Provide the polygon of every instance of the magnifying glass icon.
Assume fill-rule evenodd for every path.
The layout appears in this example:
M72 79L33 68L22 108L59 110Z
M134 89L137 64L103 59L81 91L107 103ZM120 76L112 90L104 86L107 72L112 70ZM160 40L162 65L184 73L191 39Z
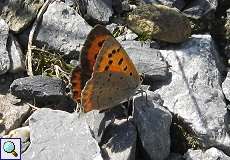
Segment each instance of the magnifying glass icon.
M3 144L3 148L5 152L13 154L16 158L18 155L15 151L15 146L13 142L9 141L8 141Z

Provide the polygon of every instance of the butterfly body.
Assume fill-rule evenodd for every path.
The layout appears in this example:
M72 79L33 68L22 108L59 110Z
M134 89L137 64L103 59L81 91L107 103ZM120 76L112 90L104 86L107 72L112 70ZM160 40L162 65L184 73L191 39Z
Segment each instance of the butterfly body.
M100 110L104 110L115 106L126 100L130 97L135 94L136 90L140 87L141 82L141 78L136 69L134 65L128 55L122 47L110 33L109 31L102 26L97 25L90 33L87 39L83 48L80 56L81 66L77 66L73 72L71 81L73 86L73 98L82 104L85 113L95 109Z

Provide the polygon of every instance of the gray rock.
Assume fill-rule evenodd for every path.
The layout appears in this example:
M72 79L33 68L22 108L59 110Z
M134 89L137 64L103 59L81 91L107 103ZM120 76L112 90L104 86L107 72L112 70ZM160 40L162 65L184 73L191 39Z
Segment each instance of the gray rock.
M204 18L204 17L209 19L212 18L213 18L214 14L218 4L218 1L216 0L196 0L192 1L186 5L187 6L183 9L183 13L188 17L191 17L197 19L202 18L200 17Z
M230 51L230 9L228 10L227 11L227 15L225 24L224 28L225 30L225 34L224 36L226 43L224 47L225 47L224 50L226 56L229 60L230 56L230 53L229 55ZM230 64L230 61L228 60L228 64Z
M7 73L3 75L0 76L0 94L6 95L5 94L9 93L9 89L11 84L14 80L18 78L26 76L23 74L25 73L20 72L18 73Z
M119 27L119 25L115 23L110 23L112 24L106 25L106 27L112 34L115 30L115 29Z
M9 31L8 25L6 23L3 19L0 19L0 34L1 32L0 37L0 75L4 74L5 73L9 70L10 66L10 60L8 52L6 47L7 43L7 42Z
M134 33L134 32L127 28L128 27L123 26L113 23L111 24L106 26L107 29L112 33L114 33L114 35L118 41L130 41L135 40L138 36L138 35ZM117 32L119 36L117 38L116 36Z
M78 113L70 114L66 112L48 109L40 109L33 114L29 121L31 134L30 138L31 140L31 144L27 150L23 155L22 153L22 159L29 160L42 160L46 159L47 160L74 160L72 159L81 160L103 160L100 153L100 149L95 139L92 138L88 125L84 119L80 119Z
M156 40L172 43L180 43L185 41L190 37L191 31L191 27L188 19L178 10L174 8L170 8L166 6L162 5L148 4L143 5L139 6L127 15L126 22L128 27L141 38L145 40L147 39Z
M125 117L124 111L123 108L117 106L108 111L100 113L98 110L94 110L90 112L86 113L84 117L85 117L87 124L88 124L91 131L92 135L97 141L99 144L101 141L101 139L104 133L104 130L117 118Z
M149 3L160 4L165 5L172 8L175 7L180 10L184 8L186 4L186 0L143 0L144 2L148 4Z
M227 10L229 10L230 6L230 1L228 0L218 0L218 7L220 11Z
M210 35L194 35L190 40L184 43L179 47L172 47L167 50L161 50L162 54L171 66L172 76L171 82L167 85L163 86L154 93L160 94L165 106L172 112L183 118L188 125L192 128L200 139L202 139L206 146L218 146L219 148L226 147L226 151L230 151L229 147L230 145L230 138L226 131L224 118L227 113L225 108L226 106L220 83L221 77L219 70L221 70L221 66L222 62L220 62L214 43Z
M113 6L112 0L83 0L84 2L84 6L79 6L83 8L85 7L86 9L86 14L84 16L87 20L87 17L89 17L97 21L106 23L109 22L110 17L112 17L113 13L112 4Z
M5 3L0 4L1 5L0 8L2 8L0 15L7 23L9 26L10 30L14 31L15 32L19 32L23 30L31 24L35 18L41 6L43 5L44 1L45 0L38 0L34 1L28 0L5 0Z
M226 127L227 132L230 133L230 107L228 104L227 109L227 113L225 117Z
M116 39L119 41L130 41L134 40L139 36L130 30L126 28L126 30L123 34L118 36Z
M187 153L184 156L185 159L188 160L230 160L230 157L229 157L226 155L221 151L213 147L209 149L204 152L201 150L195 150L189 149Z
M14 80L10 87L11 93L16 96L22 99L29 100L34 100L39 104L46 104L46 105L54 103L56 104L64 99L65 89L65 85L63 81L59 79L38 75L40 76L36 76L21 78Z
M170 153L170 155L165 159L168 160L184 160L183 156L177 153Z
M130 30L128 30L125 37L125 40L132 41L130 40L134 40L139 36Z
M230 84L230 72L228 72L226 78L222 84L222 85L223 92L225 96L229 101L230 99L230 90L229 92Z
M143 159L148 158L146 159L159 160L163 160L168 157L168 156L170 152L170 127L172 119L172 117L170 113L164 108L155 103L154 102L154 97L153 92L149 91L147 92L147 96L148 94L147 101L145 96L139 95L135 96L133 104L134 108L133 113L133 120L138 131L138 135L140 139L141 143L143 147L146 152L145 157L141 158Z
M9 133L8 132L11 130L20 127L23 122L28 116L31 109L30 109L29 105L21 103L20 104L20 100L16 99L16 97L15 97L10 94L5 94L7 95L0 95L0 136L2 136Z
M131 1L127 0L123 0L122 3L122 11L129 12L127 11L131 11L132 7L131 9L131 6L134 6L129 3ZM136 7L136 6L135 5L135 7Z
M105 120L105 114L103 113L99 113L99 111L98 110L92 111L85 114L87 116L85 116L87 124L88 124L91 131L92 135L97 141L99 144L101 141L101 139L104 131L107 126L111 123L110 120Z
M125 119L121 120L117 120L107 128L103 137L104 138L104 142L102 142L102 146L101 147L103 152L103 156L104 160L134 160L135 158L136 145L137 133L135 126L129 121L126 120L128 119Z
M68 6L72 7L76 7L76 0L65 0L65 2Z
M60 1L56 1L52 3L51 3L48 8L46 12L44 13L42 23L40 28L36 39L39 44L43 45L48 44L48 47L63 52L67 54L71 52L75 52L80 50L80 47L84 42L88 34L92 27L88 25L85 21L74 9L70 7L66 4Z
M123 0L112 0L112 8L114 12L115 15L120 16L123 12L123 3L121 3L125 1Z
M128 54L132 60L136 67L139 72L144 74L152 80L152 81L157 80L165 80L169 79L168 68L169 68L167 63L164 59L159 51L155 49L150 48L149 44L146 44L146 45L141 42L135 41L122 41L121 44Z
M23 57L23 53L20 46L18 42L12 34L11 33L8 41L8 46L10 46L9 49L9 54L11 62L10 70L8 70L12 73L20 72L21 71L25 71L25 66L24 61L25 63L25 58Z

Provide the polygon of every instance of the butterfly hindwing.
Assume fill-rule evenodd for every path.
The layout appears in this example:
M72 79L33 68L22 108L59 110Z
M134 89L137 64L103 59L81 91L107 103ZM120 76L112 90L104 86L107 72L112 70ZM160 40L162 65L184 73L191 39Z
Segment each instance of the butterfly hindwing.
M133 86L135 84L131 81L134 80L129 77L122 79L119 78L125 75L122 74L124 73L107 71L108 72L98 72L87 82L85 87L82 92L82 96L81 103L84 107L84 112L88 112L94 109L101 110L105 110L109 108L113 107L128 99L128 98L134 94L137 88Z

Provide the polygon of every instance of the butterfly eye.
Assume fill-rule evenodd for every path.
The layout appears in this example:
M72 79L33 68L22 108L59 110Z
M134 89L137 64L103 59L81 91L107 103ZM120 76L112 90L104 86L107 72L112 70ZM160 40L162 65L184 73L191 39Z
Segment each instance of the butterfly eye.
M132 72L130 72L130 76L132 76Z

